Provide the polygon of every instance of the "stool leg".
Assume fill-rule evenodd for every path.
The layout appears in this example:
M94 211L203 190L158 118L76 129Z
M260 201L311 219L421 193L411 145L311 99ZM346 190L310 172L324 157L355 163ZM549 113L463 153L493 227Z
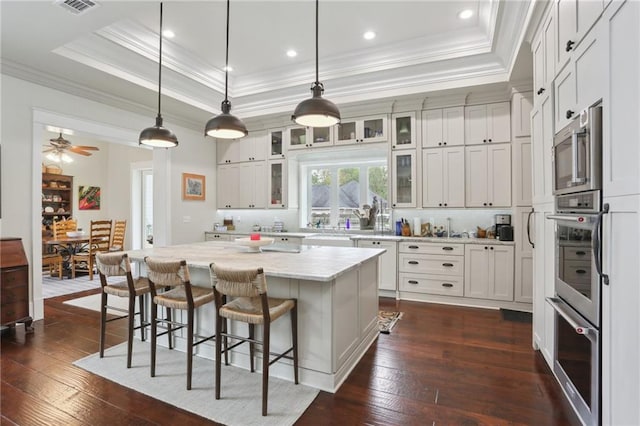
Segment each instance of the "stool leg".
M127 368L131 368L132 356L133 337L134 329L134 322L135 300L135 296L131 297L131 295L128 299L128 331L127 354Z
M263 330L264 335L263 338L263 367L262 390L262 416L266 416L267 414L268 387L270 350L270 324L267 322L265 322Z
M106 332L106 314L107 294L102 290L101 299L101 314L100 337L100 344L99 342L100 349L100 358L104 357L105 336Z
M144 294L139 296L138 295L139 303L139 317L140 327L141 337L141 341L145 341L146 337L145 336L145 332L146 326L144 325L146 319L144 305Z
M297 301L294 301L294 306L290 313L291 317L292 337L293 355L294 377L294 383L297 384L299 383L298 370L298 347L297 312Z
M151 311L151 354L150 373L151 377L155 377L156 353L157 329L157 306L152 300Z
M172 323L171 325L172 317L172 312L171 308L166 307L166 317L169 322L167 324L167 332L169 349L173 349L172 328Z
M216 331L215 348L216 352L215 367L215 399L218 400L220 399L220 390L221 368L221 362L222 340L220 339L220 335L222 331L222 320L223 322L222 316L216 315Z
M227 336L224 336L224 347L225 365L229 366L228 351L228 340ZM226 318L224 318L223 321L222 325L222 329L224 333L227 333L228 323Z
M194 327L194 312L193 308L188 309L187 340L187 390L190 390L192 386L192 375L193 353Z
M255 345L251 340L250 343L250 371L253 372L255 371L254 364ZM249 332L249 338L253 340L255 337L255 325L253 324L248 324Z

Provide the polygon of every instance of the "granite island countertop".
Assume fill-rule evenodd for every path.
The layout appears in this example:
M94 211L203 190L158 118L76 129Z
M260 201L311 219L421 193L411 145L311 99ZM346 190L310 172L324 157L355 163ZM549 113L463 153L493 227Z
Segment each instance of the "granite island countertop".
M334 280L339 276L384 253L385 249L369 248L300 246L300 253L282 252L251 252L245 247L237 245L230 241L206 241L172 246L126 251L132 261L143 261L146 256L161 258L185 259L190 268L209 268L210 263L215 262L233 268L241 268L262 267L268 276L326 282Z

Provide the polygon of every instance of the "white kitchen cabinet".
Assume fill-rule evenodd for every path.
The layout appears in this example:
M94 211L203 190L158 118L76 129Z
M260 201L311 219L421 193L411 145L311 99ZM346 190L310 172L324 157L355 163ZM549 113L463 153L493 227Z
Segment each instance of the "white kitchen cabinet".
M602 0L557 0L557 32L558 36L557 41L557 69L560 70L569 60L572 53L579 45L584 37L602 13L604 5Z
M416 207L416 197L417 193L416 182L416 150L392 151L392 206L396 208Z
M225 140L221 139L216 140L217 148L217 152L218 164L224 164L254 161L261 161L266 159L267 155L267 147L268 143L267 136L265 132L252 133L245 137L240 139Z
M318 127L314 128L310 127L293 126L286 129L285 134L285 144L289 150L310 149L310 148L330 146L334 145L333 131L333 127Z
M288 184L287 161L283 159L279 160L272 160L268 161L268 190L269 198L267 204L267 208L286 208L288 203Z
M269 144L268 159L281 159L286 157L285 133L284 129L273 129L268 131L268 138Z
M554 123L553 112L553 97L547 94L543 98L532 111L532 136L531 140L532 158L532 172L533 176L532 189L532 203L536 204L549 203L553 202L552 185L552 154L554 133L553 129Z
M296 245L298 246L302 244L303 240L303 238L299 237L295 237L284 235L280 236L276 236L272 235L269 237L274 239L274 244L283 244Z
M600 82L605 78L605 63L602 59L605 54L601 37L599 37L599 28L593 28L576 49L572 52L571 59L566 67L555 79L555 120L556 132L560 130L578 115L580 111L594 104L603 97L604 88Z
M533 231L533 209L530 207L519 207L514 210L513 220L515 247L515 262L514 299L516 302L527 303L533 303Z
M518 138L512 143L513 147L512 154L513 188L513 204L516 206L530 206L532 203L532 146L530 138Z
M531 113L533 105L533 92L515 92L512 96L511 105L512 108L511 113L512 125L514 140L517 140L517 138L530 137L531 133Z
M213 232L205 232L205 241L233 241L234 237L234 235L228 234L224 234Z
M349 119L342 119L340 123L333 128L335 145L345 145L361 143L376 142L386 142L389 140L388 129L388 115L375 116Z
M465 203L464 152L464 147L453 147L451 148L434 148L422 150L422 207L464 207Z
M398 259L399 281L398 285L401 292L414 293L421 293L461 297L464 292L463 284L464 270L464 249L462 244L429 243L419 242L400 242Z
M467 297L509 301L513 301L514 289L514 246L465 244L464 267L465 274L464 283L464 296Z
M459 107L454 107L441 109L427 110L422 112L422 123L423 129L422 148L449 146L455 146L464 145L464 107Z
M510 102L502 102L489 104L469 106L464 108L465 116L465 125L464 136L466 145L472 145L492 143L511 142Z
M392 149L409 149L417 147L417 140L416 117L415 112L408 112L404 113L396 113L391 115L391 122L392 128L391 137L392 135L391 144Z
M389 292L380 294L383 295L396 297L397 288L397 277L398 265L397 261L398 249L398 244L396 241L378 240L357 240L357 247L372 248L379 248L386 249L386 252L380 256L379 267L379 275L380 279L379 286L379 290Z
M539 33L533 41L532 46L534 69L534 90L536 94L534 98L534 105L537 105L542 95L548 96L550 95L555 74L556 56L555 57L556 47L556 6L549 8L549 12L542 24Z
M470 146L465 148L465 166L466 183L465 187L466 201L466 207L511 207L511 144L497 144L495 145Z
M233 208L266 208L266 195L267 191L266 178L266 161L260 162L250 162L219 165L217 171L217 205L218 209Z
M239 164L226 164L217 166L217 207L220 209L237 208L239 207L238 202L240 168Z

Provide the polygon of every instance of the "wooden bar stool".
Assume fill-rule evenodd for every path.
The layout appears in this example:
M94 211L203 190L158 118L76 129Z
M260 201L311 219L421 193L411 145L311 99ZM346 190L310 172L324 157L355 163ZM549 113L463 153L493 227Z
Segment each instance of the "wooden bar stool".
M246 342L250 343L250 368L254 373L254 344L262 345L262 415L267 416L269 366L282 358L291 359L293 363L295 384L298 384L297 320L297 300L271 298L267 297L267 282L262 268L246 269L241 270L222 268L212 263L209 268L215 296L216 314L216 370L215 375L216 399L220 399L221 355L229 350ZM270 323L290 311L292 338L292 346L288 349L281 353L270 353ZM244 337L228 333L222 328L224 319L248 323L249 337ZM263 326L263 341L255 339L255 324ZM221 337L234 339L239 341L225 348L223 353ZM235 298L227 303L222 299L226 296ZM274 360L269 360L271 355L275 356Z
M194 317L195 309L214 301L213 289L191 285L189 271L185 260L153 259L146 256L145 260L152 298L151 315L151 377L155 377L156 353L157 336L165 334L169 335L169 348L172 348L171 336L174 331L187 327L187 390L191 390L192 375L193 347L201 343L216 338L215 334L207 337L197 336L194 331ZM187 311L187 323L182 323L171 320L171 309L178 309ZM164 306L167 311L167 319L157 318L157 306ZM166 324L166 331L158 335L157 330L159 323ZM162 289L166 291L157 292ZM194 341L195 336L198 340Z
M146 320L144 313L144 295L150 292L149 281L145 278L133 278L131 271L131 265L127 254L122 252L116 253L97 253L95 258L102 288L101 311L100 348L100 358L104 357L104 348L106 328L106 323L119 319L128 318L127 368L131 368L133 338L134 330L141 329L141 340L145 341L145 328L150 324ZM116 307L108 306L108 295L128 298L128 311ZM128 314L107 320L107 308L118 311L126 312ZM108 284L107 277L124 276L126 280ZM135 314L135 300L137 296L139 300L139 313ZM134 315L139 315L139 326L134 326Z

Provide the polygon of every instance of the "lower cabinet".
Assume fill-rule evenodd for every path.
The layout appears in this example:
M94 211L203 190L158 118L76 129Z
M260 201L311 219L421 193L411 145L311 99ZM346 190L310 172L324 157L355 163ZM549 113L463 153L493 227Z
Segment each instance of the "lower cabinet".
M374 240L357 240L357 247L366 248L382 248L387 250L380 258L379 265L379 274L380 278L379 285L379 290L397 291L397 263L398 243L394 241Z
M303 238L299 237L281 236L277 236L269 235L269 237L274 239L274 244L283 244L300 245L302 244Z
M234 239L238 237L238 236L230 234L219 233L213 232L205 232L205 241L233 241Z
M464 272L464 244L445 244L410 242L400 242L399 247L399 291L454 296L463 296L464 290L463 284Z
M494 245L490 244L483 245L475 244L466 244L465 249L465 262L464 293L465 297L499 300L512 301L514 296L514 250L513 246Z

